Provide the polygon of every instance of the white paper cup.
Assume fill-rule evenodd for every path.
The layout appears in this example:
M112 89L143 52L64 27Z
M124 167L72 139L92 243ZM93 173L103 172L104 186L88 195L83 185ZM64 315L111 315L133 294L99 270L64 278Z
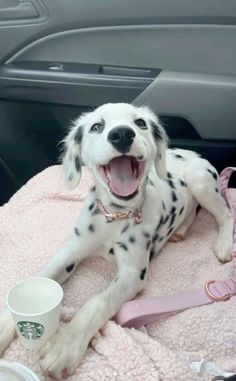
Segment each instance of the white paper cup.
M6 299L6 304L13 317L20 340L23 346L28 349L35 350L41 349L50 337L54 335L59 325L60 309L63 296L63 291L60 285L52 279L41 277L33 277L22 281L9 290Z

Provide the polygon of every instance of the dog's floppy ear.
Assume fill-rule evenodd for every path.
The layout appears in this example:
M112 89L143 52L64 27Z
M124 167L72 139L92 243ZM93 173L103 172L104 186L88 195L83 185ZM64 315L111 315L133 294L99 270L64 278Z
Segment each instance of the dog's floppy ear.
M152 133L157 147L157 151L155 161L155 165L156 171L157 173L160 178L165 179L166 177L166 151L168 142L168 138L166 133L164 129L161 125L158 119L154 120L151 121Z
M73 189L79 184L81 177L81 171L82 167L81 158L81 146L83 135L83 127L79 125L77 121L67 136L64 141L64 152L62 160L64 176L65 182L69 189Z

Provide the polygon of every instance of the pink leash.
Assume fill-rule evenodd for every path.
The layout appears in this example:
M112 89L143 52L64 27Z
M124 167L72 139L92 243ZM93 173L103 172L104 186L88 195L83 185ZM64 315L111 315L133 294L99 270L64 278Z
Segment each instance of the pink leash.
M160 297L134 300L123 304L121 308L114 319L120 326L139 328L159 319L172 315L190 308L227 300L236 294L236 196L233 201L228 188L228 183L231 175L236 169L232 167L225 168L220 175L220 190L232 212L235 224L232 257L234 264L234 272L231 278L224 281L208 281L203 288L194 291L178 293L174 295L165 295Z

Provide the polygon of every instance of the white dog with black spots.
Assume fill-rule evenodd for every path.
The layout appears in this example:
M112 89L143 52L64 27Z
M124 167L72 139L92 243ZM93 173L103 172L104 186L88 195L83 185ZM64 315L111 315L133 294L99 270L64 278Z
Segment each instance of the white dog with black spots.
M101 254L105 259L116 261L118 271L115 278L104 291L94 296L79 310L70 323L59 330L41 351L41 365L45 372L57 379L73 374L84 355L91 339L104 324L109 319L115 315L123 303L131 299L145 287L150 259L157 255L168 240L177 241L184 238L189 227L194 219L199 205L208 210L215 218L218 225L218 234L214 243L214 253L222 263L231 260L233 221L230 211L218 190L218 175L216 169L207 161L194 152L180 149L167 149L167 136L156 115L148 107L135 107L129 104L106 104L93 111L82 115L76 120L64 142L64 151L63 164L66 182L71 189L79 185L82 163L91 170L95 184L88 194L79 217L70 236L59 251L48 263L39 275L54 279L61 284L75 271L77 266L87 257ZM15 328L9 313L5 311L0 316L0 353L2 353L14 336Z

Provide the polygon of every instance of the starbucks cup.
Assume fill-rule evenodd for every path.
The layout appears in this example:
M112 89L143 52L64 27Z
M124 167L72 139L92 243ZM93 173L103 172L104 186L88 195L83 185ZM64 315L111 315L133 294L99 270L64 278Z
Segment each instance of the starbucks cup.
M48 278L40 277L33 277L22 281L9 290L6 299L6 304L11 313L14 320L19 337L22 344L25 348L33 350L38 350L42 348L47 341L58 330L61 303L63 296L63 291L60 285L56 282Z

